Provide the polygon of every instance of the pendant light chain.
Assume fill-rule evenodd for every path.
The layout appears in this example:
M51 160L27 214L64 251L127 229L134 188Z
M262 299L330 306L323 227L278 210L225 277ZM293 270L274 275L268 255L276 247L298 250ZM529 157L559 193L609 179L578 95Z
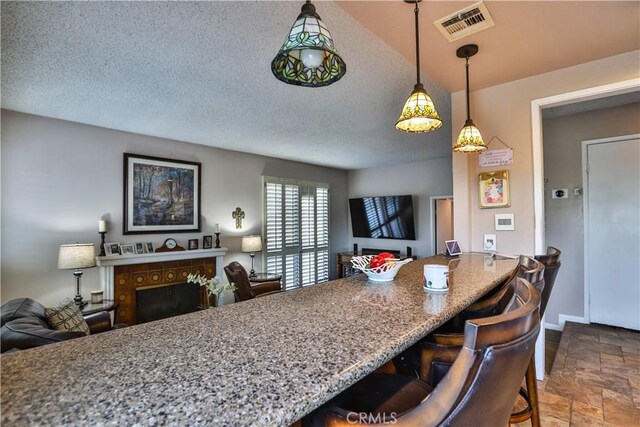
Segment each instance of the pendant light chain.
M469 84L469 58L467 55L466 60L466 96L467 116L467 120L470 120L470 96L469 91L470 93Z
M420 60L419 37L419 12L418 1L416 0L416 5L414 10L415 18L415 28L416 50L416 60L417 80L418 85L421 83L420 74Z

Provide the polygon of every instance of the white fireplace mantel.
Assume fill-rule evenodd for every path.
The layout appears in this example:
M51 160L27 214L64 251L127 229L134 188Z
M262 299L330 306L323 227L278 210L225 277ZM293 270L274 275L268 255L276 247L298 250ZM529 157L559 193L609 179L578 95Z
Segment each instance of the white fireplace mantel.
M141 264L203 258L216 257L216 275L223 281L223 276L224 256L227 252L227 248L217 248L213 249L208 249L181 251L153 253L151 254L138 254L116 255L96 257L96 263L100 271L100 279L101 287L104 292L104 299L114 299L114 267L117 266Z

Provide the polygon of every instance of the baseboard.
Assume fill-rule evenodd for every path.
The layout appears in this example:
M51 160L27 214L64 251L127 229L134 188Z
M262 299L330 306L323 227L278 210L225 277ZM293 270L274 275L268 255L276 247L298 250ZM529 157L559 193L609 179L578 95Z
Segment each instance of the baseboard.
M548 322L545 322L545 328L553 330L562 331L564 328L565 322L569 321L570 322L586 324L587 323L583 317L569 315L559 314L558 319L559 317L559 324L552 323Z
M562 331L562 327L558 324L547 322L545 322L545 329L553 330L558 331Z

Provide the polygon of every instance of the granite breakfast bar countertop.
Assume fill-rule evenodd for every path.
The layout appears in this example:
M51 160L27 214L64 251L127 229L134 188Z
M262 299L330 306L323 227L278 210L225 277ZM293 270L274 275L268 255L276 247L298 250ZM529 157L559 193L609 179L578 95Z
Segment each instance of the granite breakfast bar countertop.
M3 425L150 425L283 426L291 424L374 370L430 332L480 297L502 280L517 266L517 259L494 259L481 254L464 254L451 264L450 289L445 294L423 292L423 265L427 263L447 264L451 259L436 257L416 260L402 267L392 283L369 283L364 274L239 303L1 356L1 420Z

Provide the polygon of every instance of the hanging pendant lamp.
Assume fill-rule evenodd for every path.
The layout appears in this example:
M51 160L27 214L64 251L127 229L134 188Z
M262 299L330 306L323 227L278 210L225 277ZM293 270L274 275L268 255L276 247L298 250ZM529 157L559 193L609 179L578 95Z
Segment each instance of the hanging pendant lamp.
M346 66L335 47L328 29L317 13L315 8L311 1L307 0L286 38L282 47L271 63L272 72L277 79L289 84L307 87L318 87L327 86L339 80L346 72Z
M442 120L439 116L432 100L426 91L420 80L419 32L419 28L418 15L419 11L418 4L421 0L405 0L406 3L415 4L415 27L416 49L416 62L417 82L411 94L407 100L395 126L397 130L413 133L422 133L436 130L442 126Z
M470 44L461 47L456 51L457 57L466 59L466 95L467 117L466 121L453 148L453 152L465 152L467 153L485 151L487 147L483 140L479 130L473 122L470 116L469 87L469 58L475 55L478 51L478 46L474 44Z

